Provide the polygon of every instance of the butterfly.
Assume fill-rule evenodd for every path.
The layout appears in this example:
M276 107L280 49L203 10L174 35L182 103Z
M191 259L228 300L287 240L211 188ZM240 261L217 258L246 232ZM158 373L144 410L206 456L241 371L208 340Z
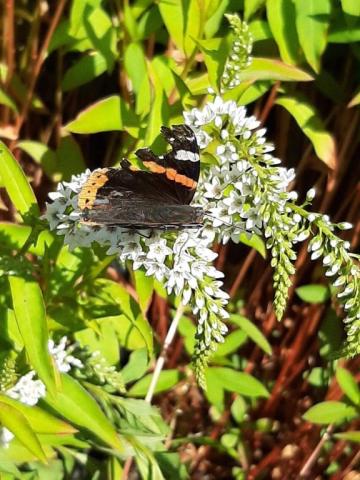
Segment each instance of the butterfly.
M81 221L86 224L104 226L117 226L138 229L175 229L193 227L199 227L203 222L203 209L199 207L193 207L189 205L195 193L200 171L200 162L199 147L194 133L188 125L174 125L170 128L166 127L161 127L161 133L166 141L170 144L171 150L163 155L157 155L149 148L138 149L135 154L142 162L146 170L141 170L134 166L126 159L122 160L120 168L104 168L93 171L84 184L78 196L78 206L81 212Z

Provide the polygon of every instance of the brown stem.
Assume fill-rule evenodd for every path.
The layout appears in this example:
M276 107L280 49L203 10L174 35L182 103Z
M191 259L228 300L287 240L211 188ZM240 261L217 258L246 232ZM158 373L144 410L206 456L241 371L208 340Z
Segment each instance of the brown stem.
M233 297L236 293L246 274L250 266L254 260L256 256L256 251L252 250L248 255L245 260L233 284L230 289L229 293L230 297Z

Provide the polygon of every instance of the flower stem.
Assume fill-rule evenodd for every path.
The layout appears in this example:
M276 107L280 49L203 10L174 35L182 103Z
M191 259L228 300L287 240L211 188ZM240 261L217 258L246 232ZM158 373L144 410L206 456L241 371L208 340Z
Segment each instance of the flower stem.
M177 329L178 324L182 315L184 311L184 306L181 302L177 309L165 339L164 342L161 353L157 360L155 367L150 385L145 398L145 402L151 403L158 380L166 359L167 352L175 336Z

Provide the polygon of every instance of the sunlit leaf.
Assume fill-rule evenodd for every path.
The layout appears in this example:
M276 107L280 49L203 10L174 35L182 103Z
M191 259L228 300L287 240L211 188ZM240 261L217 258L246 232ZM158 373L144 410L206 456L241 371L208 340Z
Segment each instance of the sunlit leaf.
M297 288L296 292L299 297L302 300L309 303L323 303L327 301L330 297L330 293L329 289L326 285L316 284L305 285Z
M242 80L270 80L293 81L309 81L313 80L313 77L303 70L293 66L284 63L278 60L267 58L260 58L258 57L253 59L251 65L239 73Z
M280 54L283 61L288 64L295 64L299 63L299 42L296 30L293 26L295 25L295 20L296 16L295 7L292 1L286 0L268 0L266 4L267 12L267 16L272 33L279 48Z
M305 135L308 137L312 144L319 159L320 159L331 169L335 169L336 159L336 146L334 138L326 129L314 106L309 103L300 96L284 96L277 99L276 103L283 106L294 118Z
M75 133L80 133L84 134L115 130L127 130L132 136L137 136L138 132L138 128L136 115L128 107L120 96L114 95L98 101L79 113L75 119L64 126L65 130Z
M170 390L173 386L177 384L180 378L180 372L175 369L169 369L161 372L155 390L155 394ZM148 374L136 383L129 389L128 394L130 396L141 397L145 396L149 388L153 375L154 374Z
M217 377L222 384L224 389L229 391L238 393L245 396L252 397L268 397L269 393L262 383L251 375L244 372L240 372L229 368L215 367L211 367L213 373L217 375Z
M323 424L327 424L347 421L352 419L352 418L356 417L356 409L341 402L335 401L326 401L315 405L308 410L303 416L304 419L310 422L314 423Z
M348 431L346 432L340 433L336 433L334 436L337 438L344 439L342 440L350 441L358 443L360 443L360 431Z
M0 421L2 425L12 432L21 443L42 462L46 463L46 456L36 435L32 429L25 416L15 407L6 403L3 403L0 397Z
M262 7L265 5L265 0L245 0L244 3L244 17L247 22L251 16L255 13Z
M41 165L45 173L51 178L54 173L56 169L56 156L55 152L46 145L40 142L28 140L24 140L17 143L17 147L24 151L35 161Z
M21 214L24 215L30 212L35 215L39 215L39 212L35 195L24 173L19 164L7 148L4 143L0 141L0 175L4 186L10 198L14 205Z
M300 43L306 59L315 72L319 72L321 56L326 48L331 9L331 0L295 0L296 14L296 29L299 37Z
M248 336L250 338L261 348L269 355L272 353L272 348L268 341L262 332L258 328L255 324L245 317L241 315L236 314L232 314L230 318L232 322L241 328Z
M88 54L83 56L66 71L62 81L62 88L64 92L71 90L87 83L98 77L107 70L107 63L105 58L99 52L91 52Z
M0 88L0 105L4 105L10 108L13 112L17 113L18 111L16 104L8 94L4 92L4 90Z
M75 379L68 375L62 373L61 377L62 385L62 389L54 396L47 395L45 401L54 409L65 418L77 426L90 432L107 445L119 451L124 450L116 431L95 400Z
M45 308L43 297L39 284L32 280L26 280L20 277L10 276L9 279L14 310L18 327L21 334L30 363L50 391L54 394L55 392L56 374L48 348L48 332Z
M354 377L344 368L338 367L336 371L336 379L345 395L351 400L351 402L358 406L360 405L360 389Z

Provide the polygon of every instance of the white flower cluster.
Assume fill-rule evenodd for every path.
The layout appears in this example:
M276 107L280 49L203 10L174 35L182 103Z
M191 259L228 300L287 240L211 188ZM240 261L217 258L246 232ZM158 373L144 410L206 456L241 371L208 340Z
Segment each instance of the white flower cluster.
M215 269L212 263L217 255L209 248L215 236L215 232L206 228L198 229L186 229L177 234L157 231L134 231L120 227L99 228L87 225L79 221L81 213L77 205L77 195L90 172L82 175L73 177L72 182L59 184L57 191L50 194L53 203L48 206L45 216L49 223L51 229L55 229L59 235L64 235L64 241L71 248L78 246L89 246L94 242L107 247L107 255L117 255L120 262L131 261L134 269L143 268L148 276L153 276L163 283L168 293L180 296L183 304L190 304L194 313L199 313L198 336L198 353L215 349L216 343L221 342L227 329L222 320L229 316L223 307L227 302L228 296L221 288L223 274Z
M237 243L242 232L261 234L263 229L267 227L271 214L271 204L278 213L285 212L286 201L294 196L294 192L286 192L295 175L294 170L276 166L280 161L269 153L274 149L273 145L266 143L265 135L266 129L258 129L260 124L254 116L247 117L245 107L237 105L235 101L225 101L220 97L216 97L214 102L210 102L201 110L193 108L189 113L184 113L185 122L194 130L201 148L206 148L212 141L216 145L215 152L216 164L207 171L199 185L196 200L203 205L212 220L212 227L216 229L223 242L227 242L230 238Z
M46 395L46 388L43 382L38 379L34 379L36 372L32 370L20 378L14 386L4 392L8 396L24 404L31 406L36 405L40 399ZM83 367L82 362L78 359L71 355L71 351L75 348L72 346L66 347L67 338L63 337L57 346L51 339L48 344L50 354L52 355L58 368L62 372L67 372L74 366L81 368ZM4 427L0 429L0 445L6 448L15 435L6 428Z

